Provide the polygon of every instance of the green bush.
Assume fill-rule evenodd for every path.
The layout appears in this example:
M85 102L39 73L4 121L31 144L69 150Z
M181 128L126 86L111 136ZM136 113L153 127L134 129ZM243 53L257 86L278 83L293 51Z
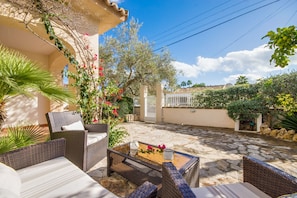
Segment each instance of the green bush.
M235 86L224 89L218 90L206 90L202 92L198 92L193 94L194 97L193 102L194 107L199 108L220 109L226 109L228 105L232 102L240 100L246 100L251 99L257 97L258 89L259 88L255 85L237 85L239 86Z
M112 148L113 147L118 144L122 142L125 137L129 135L129 134L125 128L123 127L118 127L119 119L117 118L113 118L109 117L108 119L102 120L102 123L104 123L108 124L109 128L109 140L108 147Z
M269 109L266 109L265 105L263 105L261 101L257 100L240 100L232 102L227 106L228 113L228 116L234 120L252 120L256 119L259 115L261 113L263 113L267 111Z
M128 136L128 133L125 128L121 127L117 127L116 129L115 127L109 130L109 145L107 145L111 148L122 142L125 137Z
M118 102L119 108L118 113L121 118L125 118L125 115L128 114L132 114L133 112L133 99L128 97L124 97Z
M7 134L0 138L0 153L2 153L19 148L27 146L43 141L45 141L45 137L43 133L43 129L38 126L34 125L30 125L26 126L18 126L8 127L7 132Z

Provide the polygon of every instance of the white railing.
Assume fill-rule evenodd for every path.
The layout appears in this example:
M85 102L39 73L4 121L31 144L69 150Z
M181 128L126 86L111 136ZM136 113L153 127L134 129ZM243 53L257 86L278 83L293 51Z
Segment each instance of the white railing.
M181 94L166 94L165 97L165 107L192 107L192 105L193 97L191 93L185 93Z

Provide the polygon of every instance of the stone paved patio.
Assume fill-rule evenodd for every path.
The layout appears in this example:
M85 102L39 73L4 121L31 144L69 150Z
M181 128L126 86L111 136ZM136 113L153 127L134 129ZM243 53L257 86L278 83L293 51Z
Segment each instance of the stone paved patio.
M267 162L297 177L297 144L249 133L235 132L229 129L224 129L201 127L189 126L170 124L155 124L140 122L121 123L120 127L125 127L130 135L123 142L128 142L132 140L136 140L150 143L155 145L164 144L168 147L183 152L199 156L200 158L200 186L214 185L242 181L242 155L248 155ZM123 197L135 189L136 186L118 175L114 174L110 177L106 177L106 157L88 172L90 175L108 189Z

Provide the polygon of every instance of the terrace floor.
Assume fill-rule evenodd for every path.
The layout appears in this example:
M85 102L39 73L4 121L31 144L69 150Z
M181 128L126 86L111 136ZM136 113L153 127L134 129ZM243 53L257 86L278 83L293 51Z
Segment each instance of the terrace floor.
M132 140L136 140L149 143L153 145L165 144L169 148L201 157L200 158L200 186L205 186L229 183L234 183L242 180L242 155L248 155L267 162L297 177L297 143L287 142L269 137L249 133L235 132L230 129L209 128L205 127L190 126L171 124L156 124L141 122L120 123L120 127L126 128L130 136L125 138L124 142L128 142ZM137 187L114 173L111 177L106 177L106 157L88 172L92 177L104 186L115 193L123 197L135 189Z

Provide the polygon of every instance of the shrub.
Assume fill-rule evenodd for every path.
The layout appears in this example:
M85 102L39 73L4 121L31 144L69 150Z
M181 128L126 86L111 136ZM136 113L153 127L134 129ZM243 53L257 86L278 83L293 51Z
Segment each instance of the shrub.
M261 101L257 100L239 100L237 101L231 102L227 107L228 112L228 116L234 120L252 120L256 119L259 115L261 113L265 113L268 109L263 105Z
M39 126L33 125L29 125L27 126L18 126L8 127L7 131L7 135L4 135L0 140L0 153L2 153L19 148L31 145L45 140L45 136L43 134L43 130Z
M288 129L291 129L297 131L297 115L296 113L292 115L289 114L284 116L284 117L281 121L280 123L281 127Z

